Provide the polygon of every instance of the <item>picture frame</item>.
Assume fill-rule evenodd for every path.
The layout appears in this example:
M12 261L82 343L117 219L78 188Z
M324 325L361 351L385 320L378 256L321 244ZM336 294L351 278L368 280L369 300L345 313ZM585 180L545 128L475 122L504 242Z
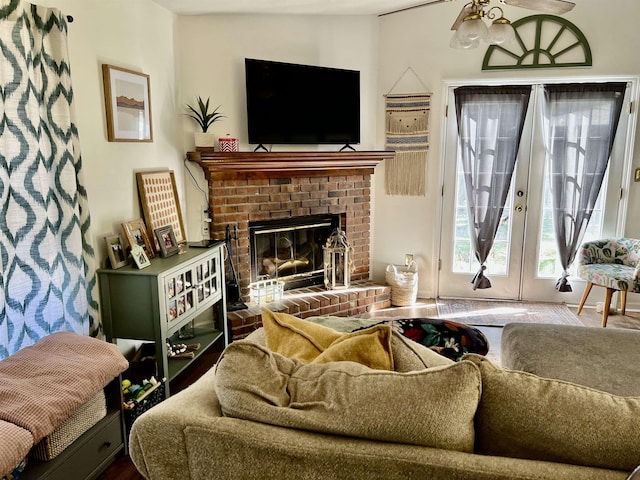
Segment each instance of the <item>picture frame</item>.
M107 137L109 142L153 142L153 137L150 97L150 75L106 64L102 65L107 126Z
M148 258L150 259L155 257L155 250L149 238L146 226L142 218L138 218L121 224L125 236L132 250L134 246L138 245L143 248Z
M123 267L128 263L126 251L124 246L122 243L122 239L119 234L111 233L104 236L106 242L108 258L112 269L117 269Z
M142 246L137 244L132 247L131 254L135 264L140 270L151 265L150 260L146 254L146 253Z
M162 227L156 228L154 231L156 239L159 244L160 251L162 257L168 257L177 254L179 251L179 245L177 241L171 225L167 225Z
M187 242L181 208L178 196L174 172L170 169L161 171L137 172L136 178L141 206L149 235L154 241L155 250L160 252L160 244L154 235L155 229L169 225L172 227L176 241L178 245Z

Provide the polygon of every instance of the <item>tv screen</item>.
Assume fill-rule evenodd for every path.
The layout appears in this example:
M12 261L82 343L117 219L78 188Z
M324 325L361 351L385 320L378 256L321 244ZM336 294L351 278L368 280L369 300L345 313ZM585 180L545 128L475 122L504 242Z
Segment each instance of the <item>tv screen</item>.
M250 144L358 144L360 140L360 71L285 63L246 58L245 64L248 125L248 140Z

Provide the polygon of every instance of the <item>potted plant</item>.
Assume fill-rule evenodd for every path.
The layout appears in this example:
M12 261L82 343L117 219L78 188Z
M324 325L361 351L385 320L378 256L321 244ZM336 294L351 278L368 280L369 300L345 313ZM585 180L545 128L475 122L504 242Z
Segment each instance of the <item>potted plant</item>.
M215 143L215 134L208 132L209 126L225 117L225 116L218 112L220 105L211 111L210 110L210 99L208 98L204 102L199 95L197 98L197 106L195 107L188 104L186 105L189 111L186 115L195 120L203 131L194 133L195 143L196 147L213 147Z

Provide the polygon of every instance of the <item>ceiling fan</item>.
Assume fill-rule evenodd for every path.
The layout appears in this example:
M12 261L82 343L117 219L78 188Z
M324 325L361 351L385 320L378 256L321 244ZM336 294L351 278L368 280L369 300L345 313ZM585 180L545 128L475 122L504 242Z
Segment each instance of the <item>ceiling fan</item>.
M492 44L507 44L515 40L515 32L509 20L504 17L503 11L500 6L491 6L491 0L472 0L463 6L451 28L455 33L449 45L454 48L476 48L479 44L479 40L484 40ZM495 0L499 4L520 7L545 13L559 15L566 13L574 8L575 3L565 0ZM431 1L379 15L382 16L431 5L453 1L455 0L431 0ZM492 21L491 27L487 27L481 19L486 18Z

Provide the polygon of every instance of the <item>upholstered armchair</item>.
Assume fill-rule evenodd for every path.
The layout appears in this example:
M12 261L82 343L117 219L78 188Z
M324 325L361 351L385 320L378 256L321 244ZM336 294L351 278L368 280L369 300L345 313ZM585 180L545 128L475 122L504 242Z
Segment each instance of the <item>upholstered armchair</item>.
M615 291L619 291L621 298L621 312L624 316L626 307L627 292L640 292L640 239L622 238L609 238L584 243L578 253L578 277L587 281L587 283L576 314L580 314L593 285L601 286L606 289L602 318L602 327L606 327L612 296Z

